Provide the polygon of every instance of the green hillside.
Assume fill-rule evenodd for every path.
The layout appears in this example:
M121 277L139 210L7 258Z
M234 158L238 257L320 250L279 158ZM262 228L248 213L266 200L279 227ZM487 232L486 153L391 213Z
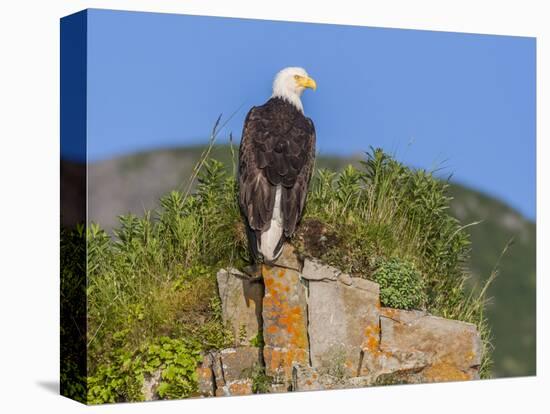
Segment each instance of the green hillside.
M492 325L495 349L493 354L495 362L494 376L534 375L536 371L536 334L536 225L505 204L488 196L455 184L451 190L454 197L452 213L464 223L483 220L480 224L468 228L472 243L471 268L474 283L489 273L497 261L508 241L512 239L513 243L501 260L498 278L489 289L489 296L494 299L488 309L488 317Z
M489 295L494 298L487 312L495 339L493 377L535 375L535 359L535 225L505 204L474 190L452 183L451 192L454 198L451 205L451 212L464 224L481 221L481 223L467 228L472 244L470 270L472 274L471 285L479 284L489 276L508 241L513 238L514 242L501 261L499 276L489 289ZM185 190L194 165L204 150L203 146L190 147L141 153L90 165L88 182L90 194L88 211L90 221L97 222L108 231L117 225L117 215L130 212L140 215L146 209L156 208L160 197L173 189ZM345 158L317 156L317 167L338 170L350 163L357 164L360 158ZM228 146L214 146L211 156L231 166L232 152ZM238 148L234 146L233 156L236 161Z

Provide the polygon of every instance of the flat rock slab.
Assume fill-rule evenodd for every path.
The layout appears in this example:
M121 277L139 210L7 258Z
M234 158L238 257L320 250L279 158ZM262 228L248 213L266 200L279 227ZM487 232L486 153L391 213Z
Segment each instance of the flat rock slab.
M289 243L284 243L283 246L281 255L277 259L272 265L275 266L295 270L301 273L303 265L302 262L298 256L294 247Z
M253 383L252 379L244 379L240 380L234 381L216 390L216 396L236 396L249 395L253 394Z
M371 332L377 332L379 325L379 288L377 284L366 280L347 276L341 282L339 274L335 279L325 277L320 280L310 279L309 284L308 311L309 325L308 329L310 345L311 366L321 372L326 372L335 376L343 375L350 377L360 375L362 351L367 341L371 340ZM331 269L316 269L317 274L331 274ZM378 347L378 336L373 336L375 342L372 346Z
M315 369L309 366L294 366L293 371L292 391L306 391L327 390L353 388L363 387L371 385L372 381L370 377L338 377L324 373L320 373Z
M292 375L292 366L296 363L306 364L309 359L307 321L306 288L300 279L299 271L283 267L263 265L262 272L265 288L265 293L263 301L263 315L264 358L266 369L266 374L275 378L280 383L289 385Z
M269 393L283 393L291 391L291 390L288 385L279 383L274 383L269 385Z
M406 355L415 352L417 360L421 354L426 363L426 367L415 374L414 382L432 382L477 379L482 353L482 345L480 336L475 325L469 323L437 317L418 311L408 311L384 308L381 315L381 335L380 350L385 353ZM414 358L408 357L409 362Z
M306 258L304 261L304 265L302 271L302 277L308 280L319 281L323 280L328 281L336 281L338 277L342 272L334 267L324 264L316 260L308 259Z
M260 348L248 346L246 347L228 348L215 352L211 354L212 362L212 370L215 380L215 389L214 394L217 396L242 395L252 394L252 380L253 372L262 365L262 353Z
M337 389L340 381L338 378L325 373L323 374L319 373L316 369L309 366L301 366L295 365L293 368L292 391L309 391L324 390Z
M260 348L248 346L248 347L227 348L217 352L214 355L214 361L216 381L220 385L226 384L230 382L247 378L251 376L252 370L262 364L262 353ZM218 381L220 378L223 382Z
M249 277L243 273L235 269L220 269L217 274L218 291L222 304L222 317L225 324L229 326L235 339L235 345L249 345L251 340L257 336L262 327L262 304L264 293L264 288L261 281L251 281Z
M352 277L348 274L342 272L338 269L332 266L324 264L320 261L306 258L304 261L304 265L302 271L302 278L309 281L323 281L327 282L336 281L340 282L347 286L352 286L356 288L368 291L379 296L379 285L375 282L359 277Z

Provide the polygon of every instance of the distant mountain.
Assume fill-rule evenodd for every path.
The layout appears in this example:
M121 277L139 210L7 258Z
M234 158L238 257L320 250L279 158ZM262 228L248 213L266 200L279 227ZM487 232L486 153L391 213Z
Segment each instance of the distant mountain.
M536 231L535 224L507 205L482 193L457 184L452 184L451 193L454 198L451 205L451 212L464 224L483 220L480 224L466 228L472 239L472 254L470 268L473 275L471 282L478 285L489 276L508 240L514 238L514 243L501 262L499 276L488 292L494 299L488 310L488 316L493 329L495 349L493 375L497 377L534 375L536 367L535 360L535 277ZM117 223L117 216L124 213L142 214L145 209L155 209L162 194L174 189L185 189L194 166L205 147L201 146L153 151L90 164L88 168L88 187L89 191L88 210L89 219L100 224L109 232ZM318 156L317 167L339 169L350 163L357 164L360 157L345 158ZM212 151L213 157L230 165L232 156L230 146L215 146ZM234 146L234 159L238 157L238 148Z
M488 309L488 317L492 325L495 349L494 354L495 366L493 371L495 376L535 375L536 367L536 227L534 222L526 219L519 213L502 202L483 194L459 185L452 185L451 192L454 198L451 207L451 212L465 224L483 220L480 224L468 228L472 243L472 250L470 268L474 276L473 281L478 283L489 275L499 258L503 249L509 240L513 238L513 244L502 258L499 275L489 290L489 295L494 298Z

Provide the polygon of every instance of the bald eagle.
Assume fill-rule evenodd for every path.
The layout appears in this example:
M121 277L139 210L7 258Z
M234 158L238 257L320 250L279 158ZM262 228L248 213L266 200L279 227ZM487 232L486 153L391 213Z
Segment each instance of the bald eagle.
M255 263L262 257L264 262L271 263L277 259L281 253L284 241L292 236L304 212L308 186L312 173L315 154L315 129L312 120L304 115L301 96L306 88L316 89L316 83L303 68L289 67L278 72L273 83L273 95L264 105L252 107L245 119L239 151L238 183L239 187L239 205L246 222L248 239L251 252Z

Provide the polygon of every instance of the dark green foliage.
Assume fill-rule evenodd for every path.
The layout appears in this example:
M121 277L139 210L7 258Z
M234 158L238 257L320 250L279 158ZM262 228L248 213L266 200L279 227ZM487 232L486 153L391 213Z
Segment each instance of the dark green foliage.
M381 263L373 274L372 279L380 285L380 298L382 305L400 309L420 309L423 305L425 301L425 293L421 274L416 270L413 263L402 259L393 258Z
M89 384L88 403L93 404L111 403L125 401L143 401L142 389L145 377L154 375L156 371L160 371L160 384L156 391L161 399L174 399L188 397L197 391L197 375L195 370L197 365L202 359L199 346L191 344L182 340L171 339L167 337L161 337L152 344L147 346L141 346L135 353L120 348L109 363L98 367L94 376L89 377Z
M86 379L87 374L86 367L86 244L84 225L78 225L73 228L61 228L60 261L61 279L60 318L60 342L61 346L60 359L60 388L61 394L81 402L85 402L87 386Z

